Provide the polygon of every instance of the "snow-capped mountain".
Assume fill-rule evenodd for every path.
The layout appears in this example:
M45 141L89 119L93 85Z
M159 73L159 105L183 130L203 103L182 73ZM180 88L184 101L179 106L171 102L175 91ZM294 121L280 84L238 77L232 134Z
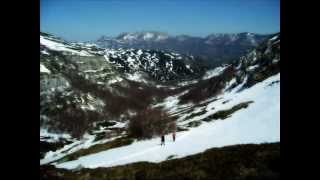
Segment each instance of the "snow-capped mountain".
M113 64L118 71L125 73L134 73L140 71L148 74L152 78L160 81L164 81L190 78L199 77L204 73L205 67L198 62L201 60L197 60L192 56L188 56L170 52L149 50L133 49L117 49L119 50L106 49L104 57L109 63Z
M240 44L243 43L248 45L255 46L259 44L263 38L259 36L262 36L257 34L252 33L248 33L244 32L245 33L220 33L212 34L206 37L206 41L205 42L206 44L215 45L234 45L238 43Z
M71 77L82 77L81 73L89 70L81 70L81 65L72 68L72 61L67 58L72 52L52 56L50 60L46 58L63 48L70 48L62 44L57 51L49 50L44 42L41 52L40 79L44 81L49 78L61 79L50 82L52 83L59 82L57 88L48 94L58 91L63 93L56 96L43 96L47 101L56 99L63 103L68 95L66 89L79 93L79 101L72 106L87 106L86 112L94 109L97 113L100 108L106 107L103 116L94 116L95 119L102 117L106 120L110 114L110 100L113 104L114 93L134 104L127 112L122 109L120 114L129 114L122 120L118 117L114 116L112 120L105 121L101 124L89 118L81 123L93 124L88 129L81 140L74 140L66 134L60 133L61 137L71 141L66 145L45 154L39 163L46 164L51 163L57 167L75 170L79 167L93 168L104 167L111 167L140 161L158 162L167 161L168 157L179 158L200 153L210 148L220 147L237 144L280 142L280 32L261 42L255 49L230 64L225 64L214 69L207 70L201 77L185 81L173 85L173 89L157 89L158 82L145 86L140 82L133 84L125 78L126 74L131 74L145 67L138 63L128 64L129 71L118 67L122 63L134 61L143 61L138 57L142 50L116 50L104 49L102 55L91 56L95 51L70 56L76 62L91 64L99 63L96 68L106 69L107 77L118 77L124 79L116 87L111 83L104 84L104 89L100 89L95 86L94 80L87 87L85 81L76 85L68 73L80 74ZM165 148L160 147L158 137L142 141L134 141L110 148L108 143L118 142L116 138L127 138L127 130L125 125L130 119L130 114L134 114L135 100L127 91L139 91L142 87L142 95L138 97L138 101L144 101L143 96L149 96L147 89L152 89L151 94L162 94L153 97L151 101L147 101L144 107L161 108L167 111L177 124L178 129L176 142L168 141ZM49 114L56 112L71 108L66 106L59 109L51 104L41 106L48 108L40 114L49 118ZM98 133L105 134L110 131L115 134L109 137L102 136ZM99 74L87 75L87 79L93 79ZM60 120L60 123L75 123L72 118L65 122ZM116 107L121 108L126 101L121 101ZM112 57L121 59L116 62L108 59ZM172 55L172 59L179 59L180 55ZM75 118L87 117L85 113L81 114ZM110 92L105 96L101 95L105 91ZM59 64L50 66L51 61ZM46 85L40 92L46 92ZM86 97L82 96L84 92L88 93ZM150 51L144 53L148 54L152 56ZM119 129L118 134L113 130ZM83 61L80 57L86 57ZM170 135L166 135L167 140ZM108 147L103 149L104 145Z
M150 41L148 42L155 41L163 41L169 38L168 34L160 32L152 31L148 32L147 30L147 32L143 32L127 33L123 33L116 37L116 40L123 43L130 43L142 41Z
M143 32L127 33L123 33L118 36L114 38L103 36L94 42L101 47L106 48L127 48L159 50L173 51L178 53L187 54L191 54L195 56L198 56L216 65L220 65L222 63L227 63L232 61L240 56L245 54L249 50L255 47L266 38L270 35L263 35L251 33L243 32L245 33L217 33L209 35L206 37L196 37L185 35L171 36L165 33L158 32L152 31L145 31Z

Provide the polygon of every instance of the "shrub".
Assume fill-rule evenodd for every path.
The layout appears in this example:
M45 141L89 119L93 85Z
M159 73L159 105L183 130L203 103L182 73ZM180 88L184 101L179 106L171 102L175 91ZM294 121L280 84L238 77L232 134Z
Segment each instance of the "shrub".
M152 138L152 137L167 133L174 130L176 128L175 121L174 121L170 118L166 112L158 108L154 109L148 108L146 109L141 111L136 114L138 115L135 116L130 120L128 128L130 136L139 139L143 139Z

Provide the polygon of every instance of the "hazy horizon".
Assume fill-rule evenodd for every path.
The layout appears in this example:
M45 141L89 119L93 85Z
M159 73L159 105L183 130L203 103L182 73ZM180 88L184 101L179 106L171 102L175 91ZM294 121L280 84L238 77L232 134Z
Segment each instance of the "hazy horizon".
M264 33L248 32L226 32L228 33L222 32L218 32L210 33L206 35L201 36L186 34L172 34L164 32L153 30L141 30L143 31L125 32L119 32L118 34L114 35L109 35L105 34L99 35L95 38L87 40L81 40L69 39L65 37L51 32L41 31L41 32L50 34L67 40L72 41L77 41L82 42L96 40L101 37L103 36L108 37L115 38L123 33L131 33L148 32L153 32L164 33L171 37L173 37L183 35L194 37L197 37L204 38L210 35L215 34L231 34L248 33L252 33L261 35L265 35L274 34L279 32L281 31L277 31L268 33Z

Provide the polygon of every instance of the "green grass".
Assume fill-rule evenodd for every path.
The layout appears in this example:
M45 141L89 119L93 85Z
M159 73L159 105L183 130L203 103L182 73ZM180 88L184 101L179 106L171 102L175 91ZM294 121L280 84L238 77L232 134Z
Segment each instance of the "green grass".
M186 117L185 120L191 119L197 116L203 115L204 114L208 112L204 109L204 110L201 111L196 113L193 113Z
M119 147L131 144L133 141L133 139L131 138L126 137L122 137L103 144L97 144L90 147L86 149L81 149L62 158L55 162L59 163L75 160L82 156L83 156L96 153L103 151L109 150L110 149Z
M171 155L167 157L167 160L169 160L177 156L178 155Z
M114 126L116 123L116 122L107 121L103 121L101 122L97 122L97 127L101 126L104 127Z
M51 142L40 141L40 159L44 158L45 154L50 151L56 151L56 150L61 148L67 144L68 144L72 143L68 141L60 142L55 142L49 143Z
M186 131L190 130L189 129L181 127L178 126L177 128L177 132Z
M222 104L225 104L229 102L231 100L225 100L227 101L223 101Z
M103 132L99 133L95 133L96 136L94 141L98 141L103 139L106 138L106 132Z
M236 105L231 108L230 109L217 111L217 112L201 120L208 122L213 121L211 120L225 119L229 117L235 112L241 109L246 108L248 107L250 103L253 103L253 101L246 101L248 102L244 102Z
M187 125L187 127L197 127L201 125L201 121L192 121L191 123L190 121Z
M232 179L243 180L247 179L258 180L271 180L280 179L280 143L273 143L269 144L263 144L257 145L253 144L241 145L237 145L220 148L214 148L198 154L185 157L186 158L173 159L159 163L140 162L126 165L108 168L82 169L80 171L74 172L62 169L57 169L52 166L40 166L40 179L46 180L49 179L59 179L72 180L77 179L96 180L109 179L113 180L118 179L125 179L129 180L140 179L142 180L147 179L155 180L153 179L207 179L228 180Z

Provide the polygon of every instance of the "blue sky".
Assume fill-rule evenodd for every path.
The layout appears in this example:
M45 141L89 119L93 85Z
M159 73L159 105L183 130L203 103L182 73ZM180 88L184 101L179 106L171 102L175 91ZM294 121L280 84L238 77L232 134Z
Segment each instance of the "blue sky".
M100 35L115 36L123 32L131 32L149 30L159 31L168 33L172 35L184 34L196 36L205 36L211 33L235 33L239 32L272 33L280 31L280 0L183 0L160 0L156 1L148 0L40 0L40 30L51 33L70 40L84 41L97 39Z

